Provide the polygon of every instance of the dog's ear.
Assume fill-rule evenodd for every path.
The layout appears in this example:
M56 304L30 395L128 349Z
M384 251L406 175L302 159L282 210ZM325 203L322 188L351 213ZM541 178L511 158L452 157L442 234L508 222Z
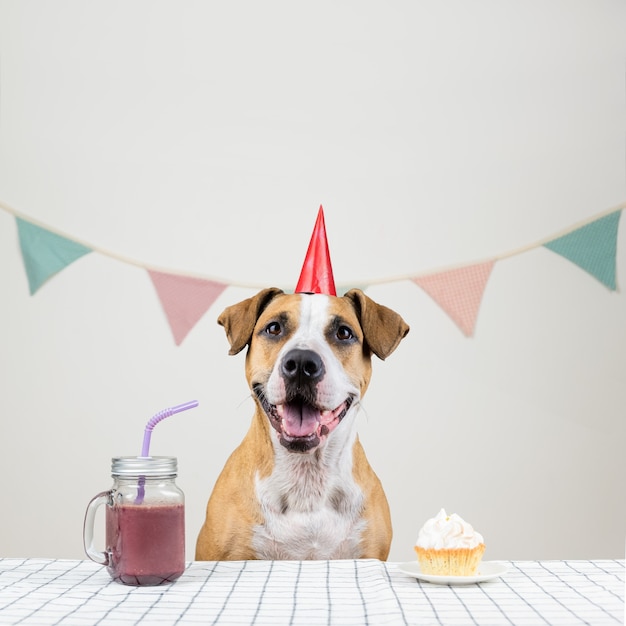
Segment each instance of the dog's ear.
M358 316L364 333L366 343L376 356L383 360L393 352L409 331L409 327L399 314L388 308L375 302L358 289L352 289L343 296L351 301Z
M229 354L234 355L240 352L250 341L254 327L258 318L267 305L277 295L285 292L277 288L269 288L261 291L254 296L241 302L226 308L217 319L218 323L224 327L230 346Z

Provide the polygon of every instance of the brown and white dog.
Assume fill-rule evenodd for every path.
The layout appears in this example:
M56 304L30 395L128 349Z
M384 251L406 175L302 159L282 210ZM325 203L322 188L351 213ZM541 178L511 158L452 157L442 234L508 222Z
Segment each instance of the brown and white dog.
M375 302L356 288L339 297L316 294L287 294L273 287L226 309L217 320L225 328L232 356L249 346L246 357L246 377L255 401L255 413L249 430L239 447L232 453L216 483L207 505L206 518L197 541L196 560L388 558L392 534L389 508L381 483L369 464L356 434L356 417L359 404L370 382L372 353L383 360L392 353L410 329L397 313Z

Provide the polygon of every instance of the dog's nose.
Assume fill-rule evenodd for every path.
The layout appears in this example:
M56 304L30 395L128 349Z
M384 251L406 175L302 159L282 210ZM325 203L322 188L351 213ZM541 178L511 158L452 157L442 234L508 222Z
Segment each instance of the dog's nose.
M306 383L310 383L315 382L322 378L324 371L324 366L321 357L315 352L311 350L301 349L292 349L283 358L281 369L284 377L291 381Z

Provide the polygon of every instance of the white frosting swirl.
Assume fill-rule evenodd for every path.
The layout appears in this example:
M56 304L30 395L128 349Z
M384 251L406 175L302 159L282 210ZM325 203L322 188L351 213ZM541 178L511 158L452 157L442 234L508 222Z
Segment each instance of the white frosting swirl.
M444 549L473 548L484 542L482 535L474 530L472 526L456 514L448 516L443 508L442 508L436 517L429 519L420 530L416 544L418 546L425 549Z

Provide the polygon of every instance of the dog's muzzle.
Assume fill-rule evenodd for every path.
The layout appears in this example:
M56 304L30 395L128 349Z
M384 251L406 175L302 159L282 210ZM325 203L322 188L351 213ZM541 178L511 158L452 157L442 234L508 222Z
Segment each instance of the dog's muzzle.
M273 404L268 401L262 384L253 385L253 389L272 426L278 433L280 443L291 451L298 452L308 452L316 448L342 420L353 402L354 397L347 397L339 406L332 409L323 408L318 400L317 385L324 378L325 370L321 357L314 351L302 349L292 349L284 356L280 364L280 374L284 383L285 395L281 402Z

